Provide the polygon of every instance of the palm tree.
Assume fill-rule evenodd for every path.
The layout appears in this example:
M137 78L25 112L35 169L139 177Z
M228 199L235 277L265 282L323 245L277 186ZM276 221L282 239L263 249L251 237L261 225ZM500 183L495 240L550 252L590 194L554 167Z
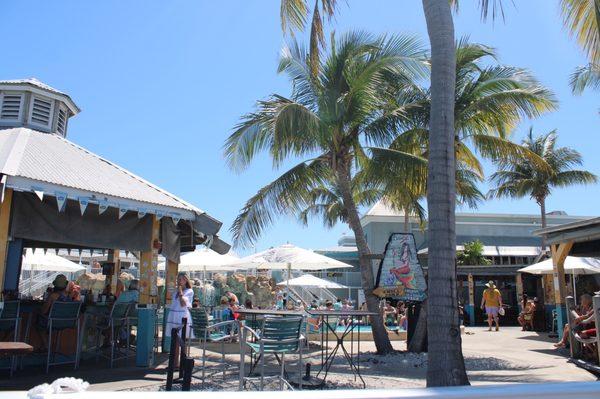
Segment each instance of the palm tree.
M597 177L590 172L583 170L571 169L575 166L582 165L582 157L577 151L567 147L556 147L557 135L555 130L535 138L531 127L527 137L522 144L538 155L545 162L546 167L542 168L526 159L498 162L499 170L492 175L489 179L497 186L489 192L489 196L499 198L503 197L520 198L527 196L535 200L540 207L542 228L546 228L546 200L554 188L571 186L577 184L587 184L597 182ZM542 246L544 249L546 243L542 242Z
M595 64L591 63L585 66L576 68L575 72L571 75L570 84L574 95L578 95L582 94L585 89L590 88L594 90L600 90L600 64Z
M279 70L288 74L294 86L290 98L275 94L266 100L258 102L258 110L245 116L225 144L225 155L231 168L240 170L247 166L260 151L267 150L278 168L287 158L304 159L249 199L232 226L235 245L247 245L259 236L275 217L284 214L298 215L310 202L310 193L317 187L333 181L342 199L348 224L355 234L365 298L370 311L378 312L378 298L372 294L374 281L368 247L351 187L353 176L369 163L394 160L393 164L408 182L425 181L426 161L418 156L395 150L369 146L389 141L390 132L378 128L380 119L389 117L382 110L385 102L400 82L410 81L424 74L423 52L417 40L408 36L375 37L363 32L351 32L332 43L326 58L320 62L316 76L311 71L311 61L305 50L295 42L284 50L280 61ZM374 338L379 354L391 352L392 347L380 317L373 317L372 321Z
M422 0L431 48L431 103L429 123L429 158L427 196L427 205L429 218L428 231L430 267L428 273L428 294L427 315L429 360L427 374L427 386L467 385L468 381L462 353L456 285L455 250L456 244L455 227L456 169L454 135L456 60L454 37L454 28L450 4L447 0Z

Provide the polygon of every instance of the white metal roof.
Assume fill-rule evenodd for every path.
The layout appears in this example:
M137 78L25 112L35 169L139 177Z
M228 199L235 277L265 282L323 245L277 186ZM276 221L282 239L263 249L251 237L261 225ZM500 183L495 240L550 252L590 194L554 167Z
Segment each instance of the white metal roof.
M58 135L44 133L25 128L0 129L0 174L7 175L7 187L20 191L40 191L53 195L59 191L65 192L68 198L76 200L86 196L90 202L108 201L108 205L135 211L142 210L147 213L155 213L194 221L196 215L201 215L205 213L192 205L111 162L81 147Z

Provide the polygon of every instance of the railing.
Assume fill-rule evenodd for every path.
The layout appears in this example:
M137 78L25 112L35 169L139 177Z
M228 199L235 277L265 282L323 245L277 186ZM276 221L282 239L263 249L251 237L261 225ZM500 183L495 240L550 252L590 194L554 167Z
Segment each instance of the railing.
M596 399L600 397L600 383L594 382L576 382L572 383L518 384L488 386L415 389L377 390L332 390L310 391L310 399L439 399L443 398L456 399L521 399L525 398L556 399L570 398L577 399ZM169 398L176 399L183 395L187 398L197 397L200 393L203 399L231 399L232 395L239 399L281 399L282 395L280 391L245 392L215 391L204 391L186 394L167 392L127 392L110 392L111 399L132 399ZM307 391L285 391L285 399L303 399L307 397ZM85 393L86 399L106 399L107 392L97 391L90 391ZM5 392L2 399L23 399L27 398L26 392ZM44 399L60 399L80 397L73 395L58 394L54 395L44 395Z
M30 294L34 296L43 293L45 290L60 273L58 272L49 273L45 272L38 272L30 271L30 277L26 279L22 279L19 284L19 292L24 293Z
M579 359L582 355L583 344L574 336L575 333L571 327L569 335L570 353L572 358ZM574 322L574 315L572 311L575 309L575 302L573 296L567 296L566 299L567 313L568 323L572 326ZM595 316L595 325L597 329L600 324L600 295L595 295L593 298L593 312ZM600 364L600 334L596 333L596 337L590 340L596 344L597 358L598 363Z

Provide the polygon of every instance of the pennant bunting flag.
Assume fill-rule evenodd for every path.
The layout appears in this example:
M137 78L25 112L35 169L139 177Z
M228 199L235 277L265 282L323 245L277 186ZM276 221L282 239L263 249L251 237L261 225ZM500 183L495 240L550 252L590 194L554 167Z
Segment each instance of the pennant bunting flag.
M4 201L5 192L7 177L6 175L2 175L2 177L0 180L1 186L0 199L0 203Z
M78 249L78 254L80 258L82 255L82 249Z
M67 251L69 256L71 256L71 248L68 248Z
M33 190L36 195L42 202L44 195L43 189L35 187L34 186Z
M57 248L55 248L55 255L58 255L59 253L59 249Z
M81 215L83 215L89 203L89 199L85 197L79 197L79 201L80 207Z
M177 225L178 223L181 219L180 214L176 213L171 213L171 217L174 224Z
M45 256L47 254L47 250L49 249L45 248L43 250Z
M107 201L100 201L99 204L99 214L103 214L108 208L109 206Z
M157 210L156 211L156 216L157 220L163 219L161 218L165 216L165 213L161 211Z
M119 214L118 218L121 219L125 214L129 210L125 209L127 208L119 207Z
M63 212L64 210L67 199L67 193L61 192L56 192L55 194L57 202L57 204L59 212Z
M94 257L93 256L94 250L92 249L88 250L90 251L90 258Z
M146 209L142 208L138 209L138 217L139 219L143 218L146 214Z

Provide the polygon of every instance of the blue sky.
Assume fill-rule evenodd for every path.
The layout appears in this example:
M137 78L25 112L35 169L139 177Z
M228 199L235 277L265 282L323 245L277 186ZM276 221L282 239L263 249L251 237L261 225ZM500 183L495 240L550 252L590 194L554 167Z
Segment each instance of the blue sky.
M2 49L0 79L35 77L70 94L83 111L70 122L69 139L119 164L193 203L224 222L223 237L229 239L228 228L245 201L282 171L273 171L268 156L262 156L245 172L239 175L227 170L222 154L222 145L241 115L252 110L255 101L273 93L288 94L290 88L284 77L276 74L278 54L284 42L280 28L278 0L176 1L145 0L88 2L84 1L4 0L0 2ZM575 67L586 63L582 53L563 28L558 13L557 0L520 0L514 8L507 0L506 21L481 23L474 1L465 1L455 20L457 36L469 35L471 40L498 48L501 63L530 69L538 79L555 92L560 102L560 110L532 121L526 121L514 133L518 141L532 123L538 133L558 128L561 145L571 146L582 152L587 170L600 174L599 116L600 96L592 91L578 98L569 94L568 77ZM374 33L405 32L418 35L427 43L426 29L420 1L348 0L348 6L342 6L331 26L338 32L361 28ZM347 228L343 225L328 231L316 220L306 229L292 219L282 218L255 244L258 250L288 241L307 248L331 247ZM600 196L600 186L559 189L548 199L548 210L560 209L575 215L598 215L597 201ZM479 212L538 213L538 208L532 200L490 201L480 207Z

